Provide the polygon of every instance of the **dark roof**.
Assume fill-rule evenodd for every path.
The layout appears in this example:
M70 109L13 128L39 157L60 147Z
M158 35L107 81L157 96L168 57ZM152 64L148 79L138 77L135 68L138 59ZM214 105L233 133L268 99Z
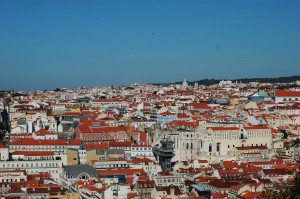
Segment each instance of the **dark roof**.
M79 150L86 150L86 146L82 144L81 146L80 144Z
M26 125L27 121L26 123L26 118L21 118L17 121L17 125Z
M283 169L263 169L263 170L266 175L271 175L269 174L274 175L287 175L288 174L287 170Z
M198 184L196 182L189 180L185 180L184 182L186 186L191 186L189 185Z
M85 115L84 114L77 116L76 119L81 119L79 120L91 118L93 117L89 115Z
M211 167L217 170L220 169L222 169L222 166L219 164L210 164Z
M261 181L260 182L265 184L266 183L271 184L273 182L269 179L264 179L262 178L257 180Z
M76 151L77 153L78 149L74 148L67 148L67 150Z
M162 191L166 191L168 195L171 195L171 189L174 188L174 195L178 196L179 195L183 194L178 186L171 185L169 186L164 186L159 189Z
M240 184L237 182L226 182L222 180L218 179L216 180L214 180L208 183L210 185L217 188L230 188L232 186Z
M123 149L110 149L106 152L109 154L125 154L125 150Z
M77 176L82 173L86 173L90 175L95 175L97 174L97 170L93 167L88 165L73 165L71 166L64 166L64 173L65 171L68 176Z

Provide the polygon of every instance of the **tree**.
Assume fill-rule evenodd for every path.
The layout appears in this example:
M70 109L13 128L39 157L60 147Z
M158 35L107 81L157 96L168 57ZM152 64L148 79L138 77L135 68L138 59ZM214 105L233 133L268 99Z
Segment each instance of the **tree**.
M1 121L0 124L0 131L5 130L5 127Z
M46 129L48 131L50 127L48 126L50 125L46 125L45 127L45 131Z
M300 139L298 138L292 141L292 146L296 147L296 148L300 146Z
M300 171L297 171L294 178L294 182L292 186L290 187L289 192L289 198L296 199L300 199Z
M58 132L58 127L61 122L60 121L60 116L58 115L54 115L54 119L56 120L57 127L56 131Z
M276 190L278 191L273 191L269 190L263 191L260 197L262 199L300 199L300 171L297 171L295 174L294 181L292 185L282 185Z
M281 130L281 131L283 135L282 139L287 139L288 138L288 134L286 130L284 129Z

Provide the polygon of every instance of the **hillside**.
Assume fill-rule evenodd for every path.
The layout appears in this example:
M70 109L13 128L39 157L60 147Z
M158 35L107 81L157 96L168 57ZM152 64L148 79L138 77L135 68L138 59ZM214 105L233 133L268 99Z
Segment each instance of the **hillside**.
M196 83L196 82L200 85L207 85L205 86L216 84L223 80L230 80L233 82L238 82L247 83L251 82L270 83L289 83L294 82L298 80L300 80L300 76L290 76L288 77L267 78L250 78L232 79L204 79L193 81L188 81L188 84L192 85ZM163 85L176 84L180 84L183 82L175 82L173 83L154 83L154 85Z

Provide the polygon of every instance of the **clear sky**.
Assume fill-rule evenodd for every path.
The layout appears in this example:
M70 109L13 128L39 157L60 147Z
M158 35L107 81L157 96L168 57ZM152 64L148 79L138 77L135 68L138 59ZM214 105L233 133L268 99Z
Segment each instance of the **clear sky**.
M12 0L0 0L0 89L32 90L41 89L51 89L60 87L127 85L135 82L140 83L169 82L180 81L184 78L191 81L206 78L228 79L250 77L272 77L296 75L300 75L300 0L139 0Z

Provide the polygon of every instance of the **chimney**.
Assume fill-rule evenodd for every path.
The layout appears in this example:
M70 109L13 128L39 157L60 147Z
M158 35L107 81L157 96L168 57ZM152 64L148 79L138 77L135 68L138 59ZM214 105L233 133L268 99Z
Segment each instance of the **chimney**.
M173 185L171 185L170 190L170 194L171 196L175 196L175 190Z
M251 188L251 192L255 192L255 186L252 185Z

